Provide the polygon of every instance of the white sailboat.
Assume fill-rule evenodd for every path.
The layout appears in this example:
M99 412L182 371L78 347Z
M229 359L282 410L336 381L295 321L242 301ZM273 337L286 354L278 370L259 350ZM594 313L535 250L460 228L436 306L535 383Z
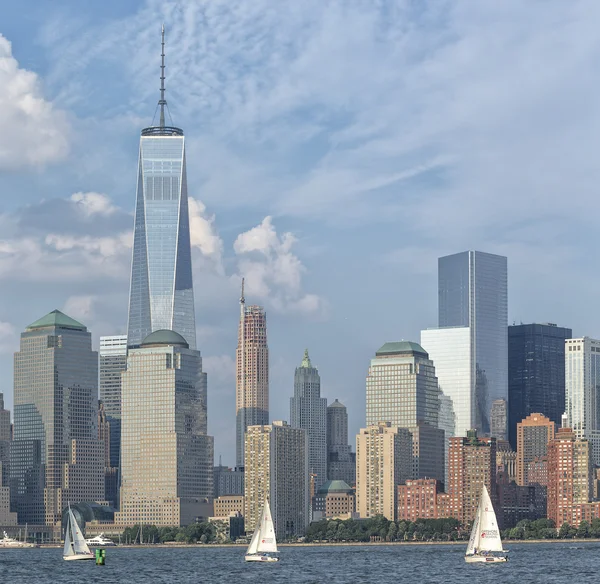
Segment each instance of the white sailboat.
M268 554L278 552L274 526L268 501L267 499L262 511L259 522L253 534L245 556L245 561L250 562L278 562L279 558Z
M503 549L502 543L496 517L489 494L484 484L465 557L466 563L492 563L505 562L508 560L507 551ZM496 552L505 555L495 555Z
M68 511L68 519L65 532L65 542L63 554L63 560L92 560L95 556L90 550L69 506Z

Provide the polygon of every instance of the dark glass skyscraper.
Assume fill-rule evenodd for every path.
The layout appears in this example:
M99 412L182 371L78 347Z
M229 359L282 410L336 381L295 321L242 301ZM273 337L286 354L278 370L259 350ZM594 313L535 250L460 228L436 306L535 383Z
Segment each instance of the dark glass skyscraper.
M174 330L184 337L192 349L196 349L196 337L187 187L184 131L179 128L165 125L164 70L164 29L163 31L161 77L160 119L159 125L142 129L140 144L135 217L128 328L128 346L138 346L145 337L153 331L163 329Z
M471 357L470 374L471 393L470 400L470 427L485 433L490 432L490 410L494 400L507 399L507 257L476 251L468 251L439 258L438 263L439 325L440 329L452 327L469 327ZM438 368L435 353L426 344L425 348L433 359L443 391L445 383L442 366ZM454 407L460 417L463 406L455 401ZM458 429L461 436L464 430L461 424Z
M565 339L572 338L572 329L549 324L523 324L508 326L508 362L509 420L509 440L514 449L517 445L517 424L532 413L541 413L560 426L562 415L565 411Z

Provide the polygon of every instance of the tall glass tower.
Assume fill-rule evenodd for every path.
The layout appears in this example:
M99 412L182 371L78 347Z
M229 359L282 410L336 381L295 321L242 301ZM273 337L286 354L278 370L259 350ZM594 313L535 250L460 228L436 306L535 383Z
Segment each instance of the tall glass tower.
M141 133L137 186L128 329L128 347L138 346L147 335L156 330L164 329L176 331L185 338L191 349L196 349L196 338L186 171L185 142L183 131L179 128L165 125L165 77L164 26L162 33L160 115L159 125L143 129Z

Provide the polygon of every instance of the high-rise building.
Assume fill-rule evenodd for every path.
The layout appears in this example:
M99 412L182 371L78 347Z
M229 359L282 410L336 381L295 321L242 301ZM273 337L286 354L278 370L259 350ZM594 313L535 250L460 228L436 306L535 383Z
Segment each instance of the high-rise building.
M508 440L508 405L505 399L493 400L490 413L490 435L495 437L500 441L504 441Z
M290 400L290 422L292 427L306 429L308 444L308 466L309 472L314 478L315 491L327 480L327 399L320 397L320 376L317 368L312 366L307 350L306 349L300 367L295 368L294 385L294 395Z
M548 443L548 486L547 515L559 528L564 522L576 527L580 524L577 515L581 513L581 507L588 504L592 489L592 473L593 467L589 441L578 438L570 428L559 428L553 439Z
M10 511L9 465L10 457L10 443L12 438L10 412L4 409L4 398L3 393L0 393L0 525L17 525L17 513Z
M231 468L220 464L214 467L214 498L225 496L243 496L244 492L244 473L240 470Z
M114 520L122 525L149 524L161 526L186 525L195 521L201 514L202 503L213 496L213 437L206 435L206 374L202 370L202 359L199 351L189 348L187 341L176 331L160 330L149 334L137 349L129 349L127 369L122 375L121 507Z
M128 333L128 346L137 346L153 331L164 329L173 330L181 334L192 349L196 349L196 338L186 167L185 137L182 129L165 125L165 109L166 105L164 83L165 78L164 31L163 27L161 77L161 91L159 103L160 117L158 125L145 128L141 133L138 170L129 310Z
M100 337L99 354L99 382L100 400L102 401L107 420L110 425L110 440L109 445L110 467L118 469L119 465L121 417L121 373L126 369L127 361L127 335L117 335Z
M554 422L558 427L561 423L561 417L565 410L565 340L572 337L572 330L549 323L543 324L521 324L508 327L508 371L509 439L513 448L517 447L516 441L517 423L533 413L541 413Z
M422 332L421 340L423 346L434 363L441 390L452 399L457 419L456 436L464 436L468 430L474 428L485 434L490 433L490 413L492 402L497 399L508 400L507 376L507 257L475 251L468 251L440 258L438 264L439 329L430 329Z
M450 439L449 462L449 473L447 491L450 496L450 516L454 517L465 525L473 521L479 502L484 483L489 493L493 504L496 505L496 438L478 438L476 429L468 432L467 437L454 437Z
M260 425L248 426L245 437L245 480L244 515L246 532L253 532L259 519L265 501L268 497L278 540L303 535L309 523L308 443L305 429L293 428L283 421L275 421L269 425Z
M27 327L21 335L20 349L14 356L14 441L11 447L11 486L16 486L11 491L20 520L39 518L40 492L26 492L40 486L38 481L41 462L44 471L43 492L46 525L54 525L60 521L62 512L68 503L105 501L103 444L98 440L97 416L98 394L98 355L92 349L91 336L86 327L57 309Z
M105 485L105 500L112 506L118 508L119 502L118 477L118 467L111 467L111 422L106 413L103 401L99 401L98 412L98 438L103 446L104 481Z
M336 398L334 402L327 407L327 474L328 480L340 480L345 482L351 486L355 484L356 462L356 455L351 451L351 447L348 442L348 416L346 407Z
M576 339L568 339L565 343L565 378L567 422L578 438L585 438L590 441L592 450L592 457L596 465L600 465L600 340L584 337Z
M543 458L547 456L548 443L554 438L555 432L555 423L544 415L537 413L533 413L517 424L517 448L516 471L516 481L518 485L525 486L530 484L528 473L530 463Z
M376 353L375 357L371 362L366 382L366 421L368 426L376 425L380 421L390 422L391 426L409 429L413 437L413 471L410 478L433 478L444 481L444 431L438 428L440 404L438 383L434 366L425 350L417 343L403 341L385 343Z
M356 501L357 511L362 519L379 515L383 515L390 520L396 520L397 508L397 486L403 483L412 476L412 437L410 432L406 429L391 426L390 422L381 422L376 425L371 425L361 430L356 439Z
M268 425L269 413L269 354L267 342L267 331L266 314L262 307L253 305L246 306L244 294L244 284L242 280L242 291L240 301L240 320L238 332L238 344L236 352L236 464L239 469L244 469L244 435L248 427L252 425Z

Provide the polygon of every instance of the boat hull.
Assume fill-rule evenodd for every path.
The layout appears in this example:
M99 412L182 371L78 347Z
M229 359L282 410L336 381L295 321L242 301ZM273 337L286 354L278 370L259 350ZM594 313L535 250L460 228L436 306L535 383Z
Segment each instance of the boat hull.
M465 561L468 563L488 563L486 564L495 563L501 563L509 561L507 556L494 556L490 555L486 556L476 554L472 555L465 556Z
M94 554L74 554L76 555L68 556L63 556L63 559L66 561L89 560L94 560L95 558Z
M245 557L245 561L248 562L278 562L279 558L277 557L261 555L257 554L256 555L250 554L252 555L246 555Z

